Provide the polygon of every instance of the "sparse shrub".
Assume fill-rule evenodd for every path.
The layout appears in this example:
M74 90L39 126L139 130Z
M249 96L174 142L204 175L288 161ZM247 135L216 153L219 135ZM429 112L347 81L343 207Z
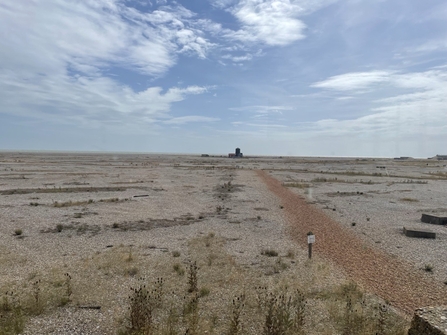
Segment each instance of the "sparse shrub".
M272 249L266 249L262 250L261 254L269 257L274 257L278 256L278 252Z
M292 294L284 293L280 293L276 294L272 293L268 293L265 297L266 299L263 304L264 320L264 324L263 335L270 335L295 334L303 334L306 300L303 293L298 290Z
M82 213L75 213L74 216L74 218L82 218Z
M429 273L433 272L433 266L430 264L425 264L424 269L426 272L431 272Z
M132 277L133 277L138 274L139 270L137 267L131 267L126 270L126 274Z
M19 334L23 332L25 323L24 312L19 300L15 293L11 291L5 293L0 304L0 334L4 335L15 334Z
M64 226L62 225L64 224L60 224L60 223L56 225L56 231L58 232L62 232Z
M291 258L291 259L295 258L295 254L293 250L288 250L286 257Z
M195 262L191 264L190 265L189 269L188 284L188 292L190 293L198 291L198 286L197 278L198 268L196 262Z
M115 223L112 224L112 228L115 229L119 228L119 224L115 222Z
M62 299L61 301L61 305L65 305L71 301L72 291L72 287L71 282L72 278L70 274L68 273L66 273L64 274L65 278L65 283L64 281L65 287L65 295Z
M178 251L173 251L172 254L173 257L180 257L180 252Z
M14 233L16 236L21 236L23 233L22 229L16 229L15 228Z
M403 201L408 202L419 202L419 201L418 199L405 197L406 198L402 198L399 200Z
M245 295L243 294L233 299L232 304L232 311L228 335L236 335L241 334L242 330L241 319L242 312L245 306Z
M288 264L284 263L281 257L279 257L276 261L274 265L274 273L278 273L287 269L289 266Z
M183 269L179 263L175 263L173 266L174 271L179 275L182 276L185 274L185 270Z
M41 281L40 279L33 282L32 287L32 292L33 302L31 306L30 305L30 310L31 314L38 315L42 313L44 308L42 301L40 292L41 290L40 285Z
M129 298L130 302L130 312L129 312L130 330L131 334L151 334L153 326L153 306L151 302L149 293L146 288L146 285L142 284L135 288L131 288L132 293Z
M210 289L206 287L202 287L199 292L199 297L204 297L209 295L210 293Z

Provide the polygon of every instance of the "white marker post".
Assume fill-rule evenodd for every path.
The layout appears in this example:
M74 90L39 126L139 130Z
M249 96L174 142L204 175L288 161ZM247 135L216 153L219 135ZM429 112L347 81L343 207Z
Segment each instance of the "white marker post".
M312 256L312 244L315 243L315 236L312 232L308 232L310 233L307 233L308 245L308 254L310 260Z

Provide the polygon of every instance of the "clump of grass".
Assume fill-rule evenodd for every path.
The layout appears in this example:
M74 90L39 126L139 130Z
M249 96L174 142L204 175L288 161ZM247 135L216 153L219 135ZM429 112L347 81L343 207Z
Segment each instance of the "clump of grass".
M288 250L286 257L292 259L296 258L295 257L295 254L293 250L289 249L291 250Z
M19 334L23 332L25 324L25 318L23 308L16 294L12 291L5 293L0 304L0 334L6 334L4 335L15 334Z
M404 197L406 198L402 198L399 200L403 201L408 202L419 202L419 200L414 198Z
M126 270L126 274L129 276L133 277L138 274L139 270L137 267L131 267L127 269Z
M33 206L37 206L40 204L36 202L30 202L30 204L28 205Z
M278 256L278 252L273 249L264 249L261 251L261 255L264 255L270 257L276 257Z
M209 295L210 293L210 289L207 287L202 287L199 291L198 295L200 296L198 297L204 297Z
M131 289L132 292L130 298L130 313L129 317L130 323L130 334L151 334L153 326L153 305L151 304L150 297L149 293L145 285L141 285Z
M23 234L23 230L21 229L15 229L14 231L14 235L17 236L21 236Z
M61 297L60 302L60 306L64 306L71 302L71 297L73 292L72 289L72 284L71 282L72 278L70 274L69 273L65 273L64 275L65 279L64 284L65 290L65 294Z
M190 293L199 291L198 290L198 284L197 277L198 269L199 269L195 261L194 263L190 264L189 270L188 281L188 292Z
M280 272L285 270L289 268L289 265L284 262L280 256L276 261L273 267L274 274L275 273L280 273Z
M35 281L34 281L32 285L32 305L30 306L30 310L31 314L35 315L39 315L43 312L44 308L41 296L41 280L39 279Z
M302 189L309 188L310 186L309 184L305 183L290 182L288 183L283 183L282 185L286 187L290 187Z
M306 301L304 294L301 291L297 290L291 294L285 292L273 293L271 292L265 295L261 305L264 315L264 320L263 335L269 335L296 334L303 334L304 323L305 319Z
M183 268L179 263L175 263L173 266L174 271L180 276L183 276L185 274L185 270Z
M172 254L173 257L180 257L180 252L178 251L173 251Z
M56 231L58 232L62 232L63 228L64 228L63 224L60 224L60 223L56 225Z
M429 264L425 264L424 269L426 272L432 273L434 268L433 269L433 265Z
M228 332L228 335L238 335L242 333L242 327L241 318L245 305L245 295L243 294L233 299L232 304L232 310L230 324Z

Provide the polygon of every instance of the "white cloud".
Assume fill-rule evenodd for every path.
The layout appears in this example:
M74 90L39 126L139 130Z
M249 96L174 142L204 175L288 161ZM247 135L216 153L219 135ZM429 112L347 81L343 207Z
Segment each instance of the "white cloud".
M228 39L252 43L263 43L272 46L281 46L290 44L298 40L305 38L305 33L306 26L300 18L319 9L336 0L318 1L292 0L241 0L235 4L234 1L217 0L213 3L220 8L224 8L232 14L241 23L241 29L235 31L228 29L224 29L224 34Z
M208 117L202 116L192 115L190 116L186 116L173 118L163 122L163 123L168 124L174 124L176 125L194 122L196 123L199 122L216 122L220 120L220 118Z
M331 77L323 81L317 82L311 85L311 87L322 88L336 90L341 91L362 90L370 88L376 85L381 83L388 82L392 73L387 71L373 71L369 72L357 72L344 74Z
M236 107L229 108L230 110L235 111L247 111L261 113L277 112L280 111L293 110L294 108L290 106L284 106L276 105L278 106L262 105L256 105L252 106Z
M8 0L0 4L0 30L6 32L0 40L0 58L2 65L0 72L0 113L45 118L57 115L59 120L89 120L102 117L105 123L120 114L134 114L150 121L163 116L170 111L171 104L185 99L188 95L205 93L207 88L195 86L168 89L165 93L160 87L150 87L138 92L119 82L120 77L112 79L104 75L110 68L120 67L151 76L160 76L175 64L178 53L186 53L203 58L212 44L207 41L200 30L193 28L194 22L188 21L195 15L181 6L161 8L150 13L143 13L129 7L117 0L99 0L73 1L65 0L43 1L20 1Z
M388 96L372 101L379 106L368 111L369 115L346 120L328 119L321 120L311 125L307 125L310 131L333 135L340 134L358 134L371 135L378 134L389 137L407 135L416 135L423 136L428 134L433 135L437 134L442 135L447 113L447 70L440 67L423 72L407 73L396 73L385 71L377 71L357 73L350 73L328 78L324 81L311 85L315 87L340 91L355 91L367 89L374 89L379 83L386 83L390 89Z

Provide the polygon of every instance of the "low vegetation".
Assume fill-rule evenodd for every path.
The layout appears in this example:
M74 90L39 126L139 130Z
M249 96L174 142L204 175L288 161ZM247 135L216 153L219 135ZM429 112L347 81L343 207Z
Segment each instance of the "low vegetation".
M152 263L142 256L143 248L122 245L108 249L70 267L75 275L63 272L63 268L50 269L47 273L31 273L26 281L0 286L0 292L5 292L0 303L0 334L20 334L26 328L27 320L37 315L51 316L58 309L66 307L73 308L94 301L100 306L118 311L112 324L118 335L150 334L156 335L175 334L226 334L230 335L249 334L275 335L290 334L362 334L403 335L407 326L406 321L398 316L386 303L364 293L353 283L332 284L324 279L332 272L328 266L316 260L301 259L291 250L283 250L286 257L264 258L266 267L276 267L277 271L267 274L267 268L247 269L237 265L232 256L225 251L225 240L212 232L189 241L188 251L173 258L174 253L154 253ZM278 251L271 249L264 249L263 254L278 256ZM296 270L300 273L300 280L296 280ZM121 284L109 286L113 281ZM100 286L91 284L100 281Z

